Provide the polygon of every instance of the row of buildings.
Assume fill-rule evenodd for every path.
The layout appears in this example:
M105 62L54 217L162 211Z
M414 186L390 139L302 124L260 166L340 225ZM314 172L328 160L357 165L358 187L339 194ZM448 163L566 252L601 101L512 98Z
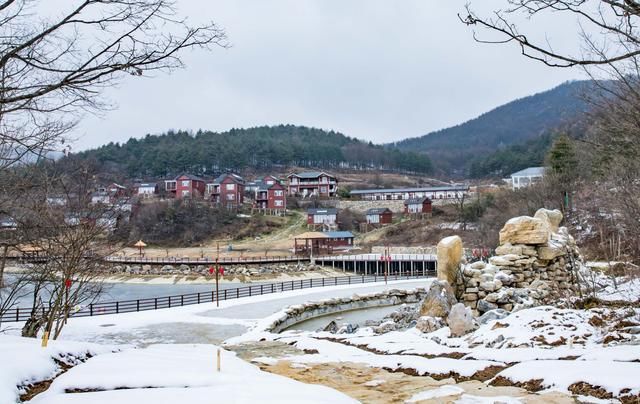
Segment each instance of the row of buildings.
M254 208L265 210L286 210L286 196L298 196L304 198L316 197L327 198L336 197L338 182L336 177L324 172L319 172L306 172L289 175L285 181L271 175L249 182L237 174L224 174L211 181L189 174L183 174L173 179L165 180L161 183L142 183L136 184L135 191L136 195L143 198L150 198L162 192L167 196L179 199L188 198L203 198L230 208L236 208L244 204L247 195L252 195Z

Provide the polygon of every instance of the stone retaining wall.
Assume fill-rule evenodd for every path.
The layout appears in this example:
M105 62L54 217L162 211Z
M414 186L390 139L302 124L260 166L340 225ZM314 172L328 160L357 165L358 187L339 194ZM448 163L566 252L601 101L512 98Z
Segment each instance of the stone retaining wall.
M153 265L149 264L141 265L116 265L107 266L107 273L115 275L121 274L138 275L196 275L209 276L209 265L204 265L190 266L185 264L165 265ZM243 275L247 276L262 275L276 273L294 273L314 271L321 269L323 267L307 263L272 263L274 264L250 265L236 265L225 267L225 276L230 275Z
M407 303L419 303L426 295L428 291L424 288L418 288L411 290L402 290L394 289L379 293L364 295L354 295L350 297L338 298L334 298L316 302L310 302L299 305L292 306L285 310L282 316L269 325L265 330L274 333L278 333L296 324L309 319L335 313L354 310L376 307L392 306Z

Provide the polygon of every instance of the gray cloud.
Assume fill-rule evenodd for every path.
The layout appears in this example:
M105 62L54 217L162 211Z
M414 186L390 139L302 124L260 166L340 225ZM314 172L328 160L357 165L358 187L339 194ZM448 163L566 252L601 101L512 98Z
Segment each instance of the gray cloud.
M87 116L73 135L79 139L75 148L80 149L172 129L206 129L221 131L236 127L290 123L338 130L348 135L376 142L390 142L460 123L510 100L548 89L566 80L580 77L580 71L550 69L523 58L515 47L485 45L474 42L471 31L459 22L456 14L464 9L464 1L436 0L207 0L181 0L178 6L193 20L213 20L225 28L233 46L229 49L215 49L211 52L196 51L185 55L186 69L169 75L159 74L152 78L130 78L105 94L118 108L99 117ZM536 35L547 34L568 49L575 49L573 27L550 20L548 24L531 27ZM483 9L504 5L504 1L488 0L482 3Z

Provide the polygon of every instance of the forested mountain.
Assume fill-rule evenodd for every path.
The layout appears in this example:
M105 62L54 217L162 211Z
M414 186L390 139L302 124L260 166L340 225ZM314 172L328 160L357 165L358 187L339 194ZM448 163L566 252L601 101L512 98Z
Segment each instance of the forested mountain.
M456 126L431 133L420 137L407 139L391 145L403 150L410 150L424 153L430 157L436 169L450 174L467 175L472 168L476 175L486 175L501 171L505 166L509 169L525 164L540 164L541 151L540 147L547 147L550 143L549 137L564 127L573 125L589 107L582 97L594 89L595 85L592 81L574 81L565 83L551 90L516 100L492 110L476 118ZM510 159L514 161L506 165L495 164ZM493 158L493 162L484 160L488 158Z
M294 166L330 169L337 168L378 169L424 173L431 172L431 163L426 155L390 149L348 137L337 132L292 125L280 125L231 130L223 133L200 131L194 134L181 131L170 131L161 135L149 135L140 139L133 138L122 144L112 142L99 148L78 153L77 157L92 159L111 170L121 171L132 177L159 176L175 175L184 172L200 174L239 170L247 168L267 168L275 166Z

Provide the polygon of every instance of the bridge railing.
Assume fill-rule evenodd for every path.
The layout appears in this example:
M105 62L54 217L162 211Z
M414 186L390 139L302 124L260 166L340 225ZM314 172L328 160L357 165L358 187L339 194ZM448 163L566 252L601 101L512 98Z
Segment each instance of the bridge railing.
M198 258L178 257L127 257L112 256L106 257L104 261L118 263L129 263L168 264L172 263L179 264L200 264L215 263L217 258L207 257ZM217 260L220 264L231 263L253 263L284 262L309 261L309 257L293 256L275 256L257 257L222 257Z
M201 292L186 294L141 299L94 303L72 310L69 317L82 317L135 312L163 309L219 301L224 301L246 297L269 294L302 289L341 285L362 284L384 281L384 276L374 275L364 275L362 276L348 276L325 278L313 278L254 285L230 289L223 289L216 293L215 289L210 292ZM31 317L32 308L11 308L0 315L0 322L16 322L25 321ZM435 276L435 271L428 271L423 274L417 275L411 275L407 273L396 273L386 276L389 281L426 278ZM44 307L43 312L48 309Z

